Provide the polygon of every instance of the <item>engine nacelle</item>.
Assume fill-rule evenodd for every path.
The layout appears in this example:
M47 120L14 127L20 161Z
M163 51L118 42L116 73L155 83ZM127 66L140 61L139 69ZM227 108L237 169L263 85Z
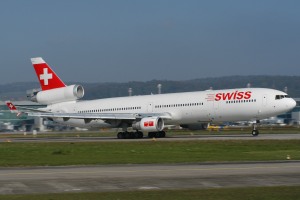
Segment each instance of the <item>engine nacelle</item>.
M84 90L82 86L78 85L71 85L65 87L59 88L43 91L38 92L36 95L31 98L32 101L37 102L41 104L47 104L47 105L56 103L72 101L77 100L83 97L84 95Z
M143 118L139 121L132 124L132 128L136 130L140 130L149 132L162 131L164 127L164 122L162 118L158 117L145 117L147 118Z

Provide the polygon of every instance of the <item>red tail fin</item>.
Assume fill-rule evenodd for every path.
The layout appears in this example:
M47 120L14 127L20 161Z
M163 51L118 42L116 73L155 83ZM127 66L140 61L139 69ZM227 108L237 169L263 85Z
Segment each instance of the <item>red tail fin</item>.
M46 90L64 87L66 86L64 83L56 74L51 68L41 57L36 57L38 58L31 58L31 61L33 65L40 83L42 90Z
M14 104L10 101L6 101L6 104L9 109L11 112L12 113L17 113L18 118L21 114L22 113L18 111Z
M11 110L9 111L17 111L16 107L14 106L12 102L8 101L6 101L6 103L7 107Z

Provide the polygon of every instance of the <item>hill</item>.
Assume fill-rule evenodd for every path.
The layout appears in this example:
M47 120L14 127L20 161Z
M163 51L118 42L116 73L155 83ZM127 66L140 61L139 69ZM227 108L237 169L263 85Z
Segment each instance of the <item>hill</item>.
M246 87L249 82L252 87L274 88L283 91L286 86L288 89L288 94L293 97L300 97L300 76L227 76L229 77L206 78L182 81L155 80L144 82L111 83L76 83L84 86L85 90L85 95L84 99L90 99L114 97L127 96L128 94L128 88L132 88L134 95L154 94L157 93L157 85L162 83L162 93L184 92L206 90L211 87L214 89L222 89ZM0 100L26 100L26 90L40 87L37 82L29 82L27 83L16 83L0 85Z

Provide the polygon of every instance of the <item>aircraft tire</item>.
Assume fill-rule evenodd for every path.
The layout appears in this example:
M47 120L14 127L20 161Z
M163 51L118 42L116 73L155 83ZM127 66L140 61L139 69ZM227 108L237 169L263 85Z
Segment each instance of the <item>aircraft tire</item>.
M130 132L130 139L134 139L137 138L136 135L136 133L134 132Z
M137 132L138 134L138 138L143 138L143 132L139 131Z
M125 137L125 136L124 132L120 132L117 134L117 138L120 139L124 139Z
M165 131L160 131L160 137L163 138L166 136L166 135Z
M254 136L254 137L259 135L259 131L257 130L252 130L252 136Z
M132 138L131 137L131 134L128 132L124 132L125 137L123 138L128 139Z
M149 138L151 138L155 137L155 132L149 132L148 135Z
M149 138L162 138L166 136L166 133L164 131L161 131L157 132L149 132L148 135Z

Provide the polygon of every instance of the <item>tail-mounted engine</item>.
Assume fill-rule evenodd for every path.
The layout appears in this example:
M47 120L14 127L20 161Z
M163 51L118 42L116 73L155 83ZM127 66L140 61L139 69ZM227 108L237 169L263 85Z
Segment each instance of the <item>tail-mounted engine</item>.
M84 89L82 86L78 85L71 85L65 87L48 90L42 91L37 92L36 94L31 97L31 101L40 103L41 104L46 104L46 105L63 102L74 101L79 99L83 97L84 95Z
M132 128L138 130L146 131L151 132L158 131L162 131L164 127L164 122L162 118L158 117L146 117L148 118L143 118L139 121L132 124Z

